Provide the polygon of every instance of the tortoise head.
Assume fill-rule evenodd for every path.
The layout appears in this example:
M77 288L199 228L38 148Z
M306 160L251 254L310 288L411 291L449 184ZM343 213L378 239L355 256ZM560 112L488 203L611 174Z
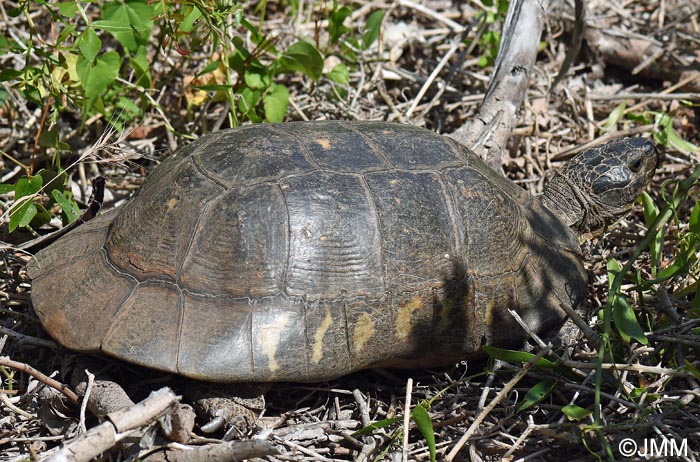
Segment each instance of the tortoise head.
M660 152L655 143L648 138L616 138L606 143L590 148L570 160L555 175L542 195L542 202L582 236L599 233L607 226L615 222L631 209L634 202L654 175L655 170L660 161Z

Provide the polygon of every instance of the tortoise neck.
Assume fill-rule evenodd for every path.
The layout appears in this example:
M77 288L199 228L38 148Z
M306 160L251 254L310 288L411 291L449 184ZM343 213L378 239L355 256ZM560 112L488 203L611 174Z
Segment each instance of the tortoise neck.
M563 175L557 174L549 183L545 189L541 198L542 203L559 217L567 226L571 227L580 232L581 225L585 222L586 214L586 209L580 193L575 186L570 183Z

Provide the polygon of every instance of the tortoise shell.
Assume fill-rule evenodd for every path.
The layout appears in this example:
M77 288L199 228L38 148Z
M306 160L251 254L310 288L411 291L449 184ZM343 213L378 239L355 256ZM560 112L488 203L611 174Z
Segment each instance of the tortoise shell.
M102 352L134 363L210 381L319 381L371 366L408 367L446 365L478 354L484 345L517 346L527 336L507 310L515 310L535 332L557 326L564 316L559 304L576 305L585 296L587 276L580 260L577 236L536 198L486 166L475 154L451 139L417 127L375 122L319 122L250 126L206 135L163 161L130 202L83 225L36 255L29 268L34 308L49 333L70 349Z

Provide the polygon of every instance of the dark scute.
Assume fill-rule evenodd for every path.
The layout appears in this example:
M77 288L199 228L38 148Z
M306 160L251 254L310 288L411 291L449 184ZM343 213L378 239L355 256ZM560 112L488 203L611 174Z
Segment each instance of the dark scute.
M136 283L133 279L114 273L108 265L102 249L109 225L116 214L112 211L101 215L77 228L52 245L39 252L29 264L28 271L32 280L32 300L35 311L46 330L68 348L86 351L96 351L100 349L103 337L109 328L114 315L131 292ZM66 253L66 248L71 249L70 253Z
M190 248L181 270L179 281L181 288L212 295L222 294L240 297L257 297L275 295L283 289L282 281L287 263L287 212L283 196L278 186L265 183L249 189L228 191L208 203L200 219Z
M449 274L454 260L461 260L455 230L454 213L451 209L446 189L439 174L393 171L367 174L366 177L377 212L382 237L381 252L386 274L387 288L392 291L410 291L440 286L445 274Z
M180 340L179 336L182 319L182 304L180 292L175 285L161 282L140 284L123 304L114 318L110 329L103 340L102 349L113 356L137 364L171 372L177 372L177 358Z
M447 170L444 174L448 187L455 202L459 218L457 226L464 234L464 265L469 275L478 278L501 275L507 272L517 271L527 249L523 244L530 239L531 230L526 221L522 204L529 201L529 196L521 189L512 191L502 187L503 181L496 182L478 170L468 167Z
M373 300L362 297L355 297L342 300L347 327L347 334L350 346L351 364L353 368L366 367L386 360L391 357L397 344L394 327L396 326L390 299L386 296L377 300Z
M219 132L203 137L206 148L198 149L193 155L193 159L199 168L209 177L229 188L245 185L252 185L267 181L277 181L284 176L311 171L317 167L305 156L305 151L301 147L302 141L276 129L275 125L262 124L228 131Z
M74 260L100 251L104 244L109 225L117 215L118 210L112 210L104 213L73 230L60 239L60 245L51 245L39 251L29 263L27 267L28 274L31 279L35 279L45 275L57 267L70 264ZM70 248L71 252L67 254L64 248Z
M45 276L41 276L33 280L32 300L36 312L47 332L68 348L83 351L96 351L100 349L104 336L110 328L113 318L132 291L135 285L135 280L114 273L106 263L105 256L100 251L72 260L69 264L57 267Z
M345 300L319 300L305 303L304 308L306 322L307 354L309 364L307 380L315 381L338 377L353 371L353 365L351 357L351 349L345 304ZM282 352L281 357L286 354Z
M339 299L342 292L349 296L371 296L384 290L380 249L382 245L377 227L377 221L368 192L359 176L324 172L315 174L290 177L280 184L287 206L289 218L289 263L286 278L287 292L293 295L305 295L309 300L326 299Z
M106 245L110 260L122 270L133 275L142 282L150 278L166 279L174 282L181 263L190 244L193 232L206 203L221 193L222 189L200 173L190 161L187 160L177 165L178 169L167 169L164 174L157 172L144 184L143 191L121 208L110 230Z
M230 297L215 297L195 295L184 292L184 310L177 365L178 372L189 377L218 382L245 381L255 381L261 379L256 374L254 366L251 346L252 342L252 302L247 299L234 299Z

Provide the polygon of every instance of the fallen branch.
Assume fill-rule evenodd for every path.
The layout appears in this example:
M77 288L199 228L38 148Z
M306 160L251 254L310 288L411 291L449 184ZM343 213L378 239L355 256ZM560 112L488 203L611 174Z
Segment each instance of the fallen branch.
M72 401L77 404L79 401L79 397L66 385L56 380L49 377L37 370L27 364L11 360L9 357L0 357L0 366L4 366L27 373L41 382L59 391L69 398Z
M535 63L538 46L549 1L545 0L519 0L510 2L507 17L504 23L502 37L493 73L484 99L477 113L450 136L473 150L495 170L500 171L507 141L511 136L517 113L525 98L529 80Z
M45 458L41 459L41 462L87 462L115 446L118 442L135 433L139 432L141 428L154 422L178 402L179 398L169 388L163 388L150 394L148 398L128 409L117 411L108 415L108 420L90 430L64 446L60 450Z

